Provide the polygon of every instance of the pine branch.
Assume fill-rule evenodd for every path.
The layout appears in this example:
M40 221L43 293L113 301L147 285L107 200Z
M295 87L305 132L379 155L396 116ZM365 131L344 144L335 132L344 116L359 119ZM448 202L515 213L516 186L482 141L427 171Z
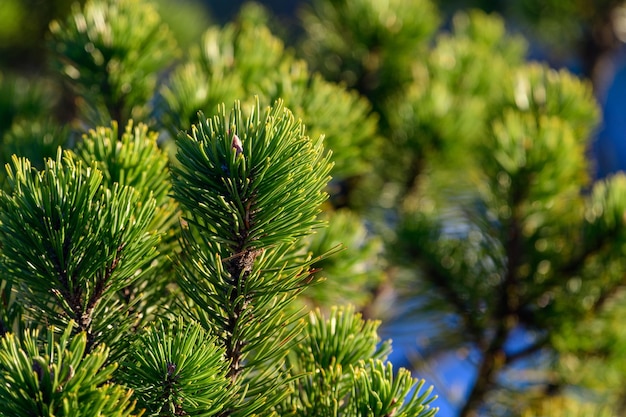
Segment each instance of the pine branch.
M425 382L410 378L410 372L402 368L394 372L392 365L386 359L391 349L389 340L381 343L377 333L379 321L365 320L350 307L342 308L332 308L327 318L318 310L311 312L306 323L305 338L290 352L288 365L297 377L291 385L294 393L277 411L282 415L289 413L305 416L311 415L384 416L425 417L434 415L438 409L428 406L437 397L431 396L432 388L420 392Z
M35 317L48 323L64 325L70 320L77 322L77 331L84 331L88 339L88 350L105 340L113 341L126 329L121 306L104 305L117 291L136 280L138 267L153 255L160 235L148 229L155 211L155 200L151 198L139 202L139 195L134 189L113 184L111 190L102 186L102 174L94 164L85 169L72 153L59 151L56 160L48 160L44 170L40 172L31 168L27 160L14 158L13 168L9 168L10 192L0 193L0 206L4 207L0 224L0 240L4 246L2 266L11 282L29 290L19 294L26 300L29 310ZM113 330L106 329L108 320L117 313L118 322ZM96 317L95 312L101 307L109 313Z
M205 331L197 322L190 320L183 321L180 317L175 321L160 320L142 331L128 350L128 354L121 367L119 379L135 390L139 407L145 408L150 415L169 416L205 416L218 415L230 402L228 397L236 393L236 389L231 389L232 382L228 375L228 364L224 359L224 350L218 347L216 338Z
M140 123L136 125L130 121L120 133L116 122L112 122L110 127L98 127L85 134L77 146L75 152L85 164L91 164L94 160L103 175L103 185L111 189L115 183L134 188L139 194L140 201L148 201L154 198L157 206L149 229L157 230L163 234L158 248L161 255L147 260L145 265L137 266L141 271L141 275L135 284L124 287L118 293L119 298L132 315L139 312L146 321L151 320L152 314L147 314L147 310L171 301L169 286L173 280L173 266L170 254L178 251L178 206L170 195L171 185L169 180L168 155L157 145L158 133L150 130L145 124Z
M80 104L79 108L84 120L93 126L117 121L123 125L132 119L147 120L151 109L150 103L157 85L157 75L178 53L173 35L161 21L158 12L151 3L137 0L89 0L82 6L75 4L71 15L63 21L53 21L50 25L50 49L52 53L52 64L65 79L74 92Z
M173 170L173 188L175 196L185 211L185 226L183 230L183 252L186 256L179 261L179 283L185 294L193 301L194 307L185 307L188 313L219 338L228 359L228 375L233 386L245 387L222 412L223 416L240 413L248 414L282 400L288 391L277 391L271 384L282 384L282 362L300 329L294 325L296 314L289 309L289 304L307 285L312 263L317 260L298 251L300 238L308 235L321 223L316 218L320 205L326 198L323 188L328 180L330 165L320 140L312 140L304 135L304 128L279 101L262 115L258 103L245 121L238 102L227 118L224 106L221 113L210 119L201 118L201 123L193 127L190 135L181 135L178 140L180 165Z
M497 325L487 347L482 353L482 357L478 367L477 376L468 396L459 414L460 417L478 417L478 411L499 372L507 364L507 356L503 346L509 338L511 332L517 324L518 320L516 311L519 307L518 282L518 269L523 261L521 214L520 204L524 199L527 189L524 185L519 184L511 188L509 206L512 211L509 222L505 223L506 239L505 245L506 261L506 273L498 291L499 298L493 313L493 321Z
M80 415L104 415L112 417L134 417L135 403L131 398L132 392L124 387L110 382L116 368L116 364L104 366L110 351L102 345L90 351L87 348L87 336L83 331L75 334L74 323L70 322L57 339L53 328L47 329L46 334L40 339L38 331L27 331L20 337L10 333L0 340L0 399L3 405L2 415L20 416L33 415L64 415L70 410L74 412L80 411Z

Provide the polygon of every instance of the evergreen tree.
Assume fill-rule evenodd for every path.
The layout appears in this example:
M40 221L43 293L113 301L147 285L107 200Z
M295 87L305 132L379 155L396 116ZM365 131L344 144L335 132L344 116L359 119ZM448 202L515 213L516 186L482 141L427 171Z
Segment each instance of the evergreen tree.
M351 148L374 133L374 122L363 99L309 74L303 62L285 61L300 81L296 98L276 90L271 96L261 90L255 102L248 99L227 112L225 106L209 107L212 117L202 115L176 127L165 120L188 121L189 114L156 108L165 101L156 93L158 76L177 54L176 46L151 5L137 0L95 0L74 8L69 18L51 24L52 68L77 97L76 125L91 128L80 136L53 138L59 148L12 156L0 192L0 236L3 300L1 357L3 406L0 415L199 415L376 415L432 416L437 410L428 405L434 398L405 369L396 374L386 359L389 344L380 345L375 322L364 320L351 308L338 308L327 317L320 312L307 315L297 296L322 279L315 264L336 253L340 247L314 243L310 235L326 225L318 216L326 199L332 163L321 132L325 123L320 99L330 94L338 94L337 114L346 114L345 125L357 132L354 122L364 120ZM36 135L21 133L10 119L8 133L3 136L3 148L17 153L33 144L40 148ZM247 87L237 93L251 98L262 80L258 62L251 60L252 73L239 66ZM303 123L278 98L283 95L306 116L317 133L310 137ZM151 126L178 133L175 143L160 143ZM167 103L184 102L184 94L171 86ZM337 171L342 176L362 171L365 165L346 165ZM271 35L260 25L244 36ZM288 78L267 79L272 90ZM173 147L177 160L168 158ZM317 381L318 374L333 377ZM196 79L196 88L207 88ZM278 39L266 38L279 47Z
M524 62L525 42L507 34L501 19L479 12L458 13L451 19L451 30L420 44L415 25L434 10L427 5L402 0L382 4L368 1L317 1L304 15L308 37L302 49L327 77L343 80L376 101L389 142L374 184L378 186L379 231L388 237L388 277L412 310L403 309L399 322L432 322L434 329L422 337L420 353L427 361L453 351L475 365L477 376L469 385L469 397L459 399L459 415L540 415L550 409L550 415L579 415L576 411L621 413L622 406L620 335L609 323L618 317L625 268L621 259L623 226L622 175L594 185L589 179L593 168L587 159L587 150L599 115L589 85L564 72ZM581 377L581 371L597 376L599 368L611 373L616 384ZM610 339L596 338L596 343L587 342L591 328L608 330ZM401 68L399 76L380 80L386 66ZM520 368L534 368L540 377L524 378ZM572 387L585 390L587 396L572 395ZM378 62L381 52L400 52ZM378 80L363 89L362 80ZM371 60L379 64L372 72ZM424 23L420 33L429 33Z
M460 415L617 415L624 412L622 333L618 326L623 307L626 178L621 175L593 184L585 149L599 118L589 85L564 71L524 62L525 41L507 33L501 18L475 11L455 14L449 29L436 33L441 18L431 1L315 0L302 11L303 40L286 45L272 30L272 17L259 5L249 4L225 27L208 27L194 45L179 45L153 5L145 0L90 0L51 24L48 39L50 71L37 79L0 73L0 158L7 168L0 176L0 402L0 415L169 416L177 415L433 416L433 397L422 381L389 363L390 343L379 339L379 318L422 322L432 326L419 350L427 361L447 352L467 352L478 373L459 409ZM532 368L540 376L532 381L513 372Z

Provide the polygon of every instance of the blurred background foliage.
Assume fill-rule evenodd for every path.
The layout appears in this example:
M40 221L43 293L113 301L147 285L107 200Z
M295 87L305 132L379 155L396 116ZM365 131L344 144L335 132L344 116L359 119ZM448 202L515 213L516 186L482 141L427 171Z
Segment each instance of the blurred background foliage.
M443 416L626 416L624 333L619 325L624 313L626 177L620 175L596 182L590 144L602 118L594 95L602 95L623 39L620 1L498 0L331 0L242 2L157 0L149 2L122 0L115 4L129 10L133 19L99 27L97 9L88 23L66 19L75 1L3 0L0 10L0 163L7 163L13 153L30 158L36 168L60 146L75 148L86 158L99 150L110 153L113 137L170 150L173 137L196 121L198 111L213 115L219 103L242 99L246 109L256 95L264 106L279 98L304 122L311 136L324 135L335 165L323 216L331 227L309 239L306 250L318 255L343 243L344 251L313 266L327 279L305 294L302 303L323 307L350 301L368 317L385 318L391 336L406 341L403 360L411 361L415 371L441 381L438 386ZM158 138L118 128L132 118L159 132ZM162 194L163 230L176 208ZM57 47L73 43L90 47L76 50L75 57ZM167 282L159 281L154 299L166 293ZM447 375L442 377L448 358L454 358ZM113 126L107 130L88 131L98 125ZM528 65L529 58L547 62ZM163 243L174 246L175 236Z

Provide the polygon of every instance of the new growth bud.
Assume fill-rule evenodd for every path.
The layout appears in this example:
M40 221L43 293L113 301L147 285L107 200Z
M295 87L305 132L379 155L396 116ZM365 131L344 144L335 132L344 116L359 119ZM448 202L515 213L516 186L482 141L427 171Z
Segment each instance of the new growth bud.
M237 135L235 134L233 134L232 142L231 143L231 147L236 150L237 155L243 153L243 145L241 141Z

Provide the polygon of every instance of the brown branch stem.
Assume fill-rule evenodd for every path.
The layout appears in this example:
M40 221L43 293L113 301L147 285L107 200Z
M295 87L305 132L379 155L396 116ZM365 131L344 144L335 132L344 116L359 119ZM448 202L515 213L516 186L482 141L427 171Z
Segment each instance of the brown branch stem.
M85 332L87 336L87 353L92 349L94 342L94 338L91 327L94 310L110 282L110 279L120 260L124 244L122 244L117 249L115 257L111 264L106 267L103 276L97 274L93 292L85 302L83 302L84 292L85 289L78 284L78 280L75 272L72 276L68 275L66 267L62 265L57 255L53 252L50 253L57 275L59 283L61 287L57 293L66 300L71 309L70 316L77 324L80 330ZM64 258L69 259L71 245L69 236L63 244Z
M243 369L242 358L242 350L247 343L236 336L236 328L241 325L241 319L250 304L249 294L244 294L242 291L251 272L256 258L262 251L258 249L250 248L248 240L250 231L254 224L253 197L243 203L245 212L243 217L245 221L236 232L237 247L232 249L232 255L224 259L225 270L230 274L231 288L229 300L231 305L226 322L226 334L223 340L227 356L230 360L229 375L234 382L239 376Z
M519 203L523 198L523 190L520 186L511 195L510 206L512 210L512 215L506 229L507 233L505 247L507 261L506 266L506 274L500 286L497 308L493 312L492 320L496 325L495 331L487 347L483 352L475 382L465 403L458 417L478 417L480 406L484 403L485 398L493 386L498 374L509 362L504 347L512 331L518 323L519 297L517 271L522 262L523 253L522 218L519 208Z

